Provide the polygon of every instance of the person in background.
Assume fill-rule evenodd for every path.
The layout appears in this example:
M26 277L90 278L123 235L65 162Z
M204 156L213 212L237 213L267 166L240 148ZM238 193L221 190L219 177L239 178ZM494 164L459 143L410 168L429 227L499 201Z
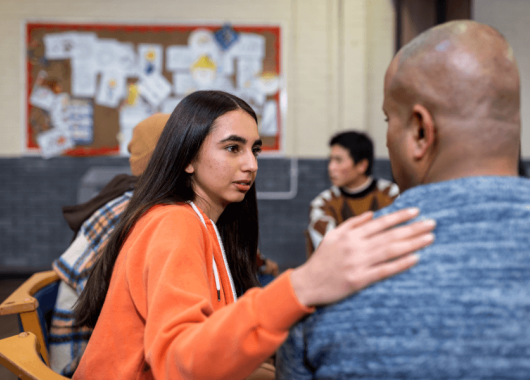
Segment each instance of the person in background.
M51 264L61 279L57 298L52 317L49 336L51 367L54 371L68 377L72 376L85 349L92 332L91 328L86 327L78 328L73 326L74 318L72 308L85 286L88 277L97 258L101 255L109 236L132 197L134 186L138 177L144 172L161 133L169 117L169 114L155 114L140 123L135 127L131 141L128 146L130 154L129 160L132 176L126 174L118 175L106 185L98 195L86 203L63 207L63 214L74 234L74 240L65 252Z
M351 219L328 235L308 262L297 268L284 272L265 287L257 287L256 258L259 231L255 182L258 167L257 159L262 143L258 131L256 114L248 104L236 96L220 91L196 91L185 97L171 114L145 171L139 180L128 206L110 237L103 253L98 259L75 308L76 325L95 329L73 379L245 379L273 354L287 336L290 326L314 310L314 306L334 302L383 278L409 268L417 262L417 257L408 254L431 243L433 225L422 221L405 226L392 228L418 215L418 209L407 209L371 222L371 212Z
M354 131L345 131L333 136L329 142L330 152L328 167L329 177L333 186L319 194L310 204L309 221L309 228L305 231L306 239L307 256L309 257L322 240L325 235L349 218L359 215L367 211L375 211L387 206L392 203L399 193L397 185L384 179L377 179L372 177L372 169L374 158L373 142L365 133Z
M436 242L417 253L422 257L420 263L409 271L384 281L337 304L320 309L292 329L289 337L277 354L278 379L441 379L484 380L488 379L521 380L529 378L530 358L530 179L518 176L518 155L520 144L521 123L519 74L513 51L503 36L492 27L472 21L456 21L437 26L420 35L401 49L391 63L385 75L383 109L388 121L387 143L393 173L402 194L392 205L376 213L375 217L413 206L421 207L422 217L436 220Z

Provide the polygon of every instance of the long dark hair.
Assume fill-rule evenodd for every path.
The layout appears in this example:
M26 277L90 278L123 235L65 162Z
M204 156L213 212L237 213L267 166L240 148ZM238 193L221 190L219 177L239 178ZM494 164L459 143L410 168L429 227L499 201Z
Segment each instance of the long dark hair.
M196 158L200 148L217 118L231 111L241 109L257 120L256 114L247 103L235 96L219 91L197 91L184 98L173 111L162 133L146 170L140 177L132 197L118 224L110 236L104 251L95 264L85 287L74 308L76 326L94 327L100 314L108 289L115 262L123 245L134 225L145 212L155 205L173 203L181 203L194 200L195 196L192 186L191 176L185 170L186 166ZM236 293L240 295L253 286L258 286L256 260L258 241L258 217L255 185L253 185L242 202L229 204L219 218L216 224L220 233L235 286Z

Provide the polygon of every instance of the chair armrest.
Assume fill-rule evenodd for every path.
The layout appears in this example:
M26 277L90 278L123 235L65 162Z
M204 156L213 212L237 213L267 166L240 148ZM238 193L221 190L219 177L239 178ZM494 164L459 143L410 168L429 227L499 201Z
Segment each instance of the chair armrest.
M21 379L26 380L67 380L67 378L60 375L49 368L41 359L39 355L39 344L35 335L29 332L25 332L18 335L10 337L0 340L0 364L5 367Z
M18 288L5 300L0 305L0 315L5 315L16 314L24 312L34 311L38 307L38 303L36 299L31 296L42 288L60 279L54 270L50 271L35 273Z

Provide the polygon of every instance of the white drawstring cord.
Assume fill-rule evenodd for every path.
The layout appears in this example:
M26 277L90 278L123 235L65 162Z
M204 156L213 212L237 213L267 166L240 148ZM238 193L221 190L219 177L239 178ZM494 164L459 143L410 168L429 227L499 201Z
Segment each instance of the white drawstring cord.
M235 287L233 281L229 267L227 263L226 256L222 242L219 233L215 224L210 220L212 222L222 254L226 270L230 281L231 289L235 301L237 300L237 296L235 291ZM213 258L213 264L214 278L216 285L218 300L220 302L220 284L219 275L216 263L215 258ZM205 221L201 213L197 207L194 203L190 201L189 203L199 217L205 227L206 227Z

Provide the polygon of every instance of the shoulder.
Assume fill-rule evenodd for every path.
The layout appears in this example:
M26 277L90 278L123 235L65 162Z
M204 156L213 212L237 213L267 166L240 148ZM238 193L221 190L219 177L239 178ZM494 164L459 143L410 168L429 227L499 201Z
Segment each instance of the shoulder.
M189 204L168 204L164 205L157 205L151 208L139 219L138 224L148 226L156 225L165 226L178 226L180 231L181 229L191 230L199 228L203 224L200 218Z
M325 206L323 205L330 202L334 199L341 197L341 193L339 188L335 186L332 186L332 187L323 191L316 197L311 201L311 207L315 208Z
M377 190L392 198L398 197L399 193L399 187L394 183L385 179L384 179L379 178L375 180L376 182L376 186Z

